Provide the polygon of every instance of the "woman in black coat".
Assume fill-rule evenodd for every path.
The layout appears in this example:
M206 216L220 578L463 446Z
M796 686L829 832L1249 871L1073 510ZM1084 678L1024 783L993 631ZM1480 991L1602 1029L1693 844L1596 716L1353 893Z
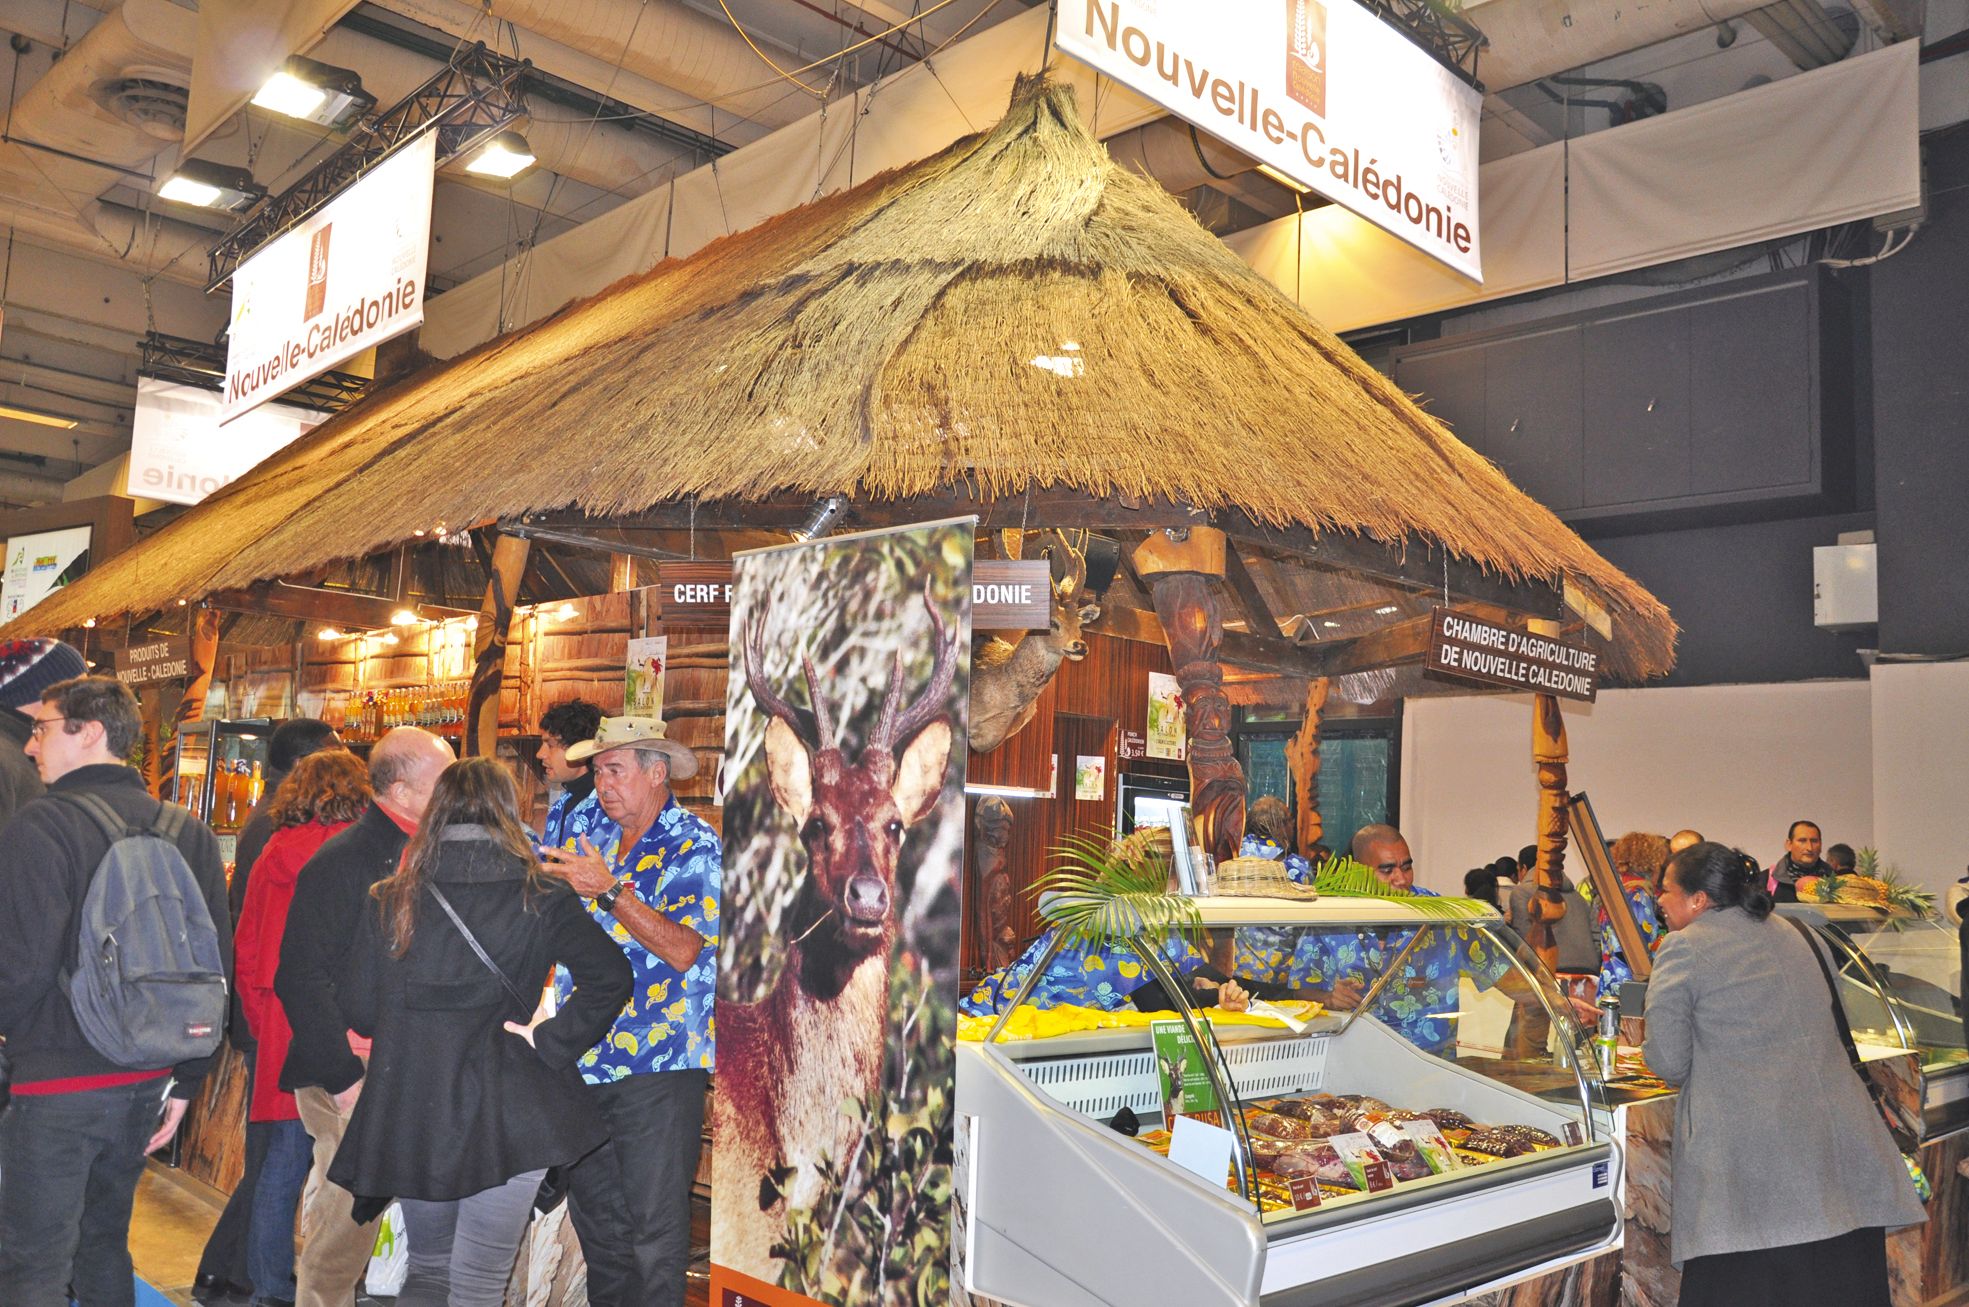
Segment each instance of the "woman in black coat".
M477 757L446 768L398 873L375 885L376 911L366 912L342 998L351 1027L374 1041L360 1096L328 1176L355 1195L358 1220L399 1198L405 1214L409 1269L398 1307L499 1305L545 1170L573 1163L605 1141L606 1129L574 1069L575 1060L605 1034L631 992L632 971L625 957L565 884L543 876L518 816L515 789L502 765ZM576 988L565 1006L549 1019L534 1014L555 963L567 967ZM477 956L464 931L477 939L491 963Z

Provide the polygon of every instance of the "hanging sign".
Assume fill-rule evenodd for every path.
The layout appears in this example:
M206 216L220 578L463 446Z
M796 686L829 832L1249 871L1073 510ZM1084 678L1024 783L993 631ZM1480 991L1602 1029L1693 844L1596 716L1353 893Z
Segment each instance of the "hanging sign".
M1480 93L1370 9L1351 0L1244 0L1236 4L1169 3L1156 0L1062 0L1055 28L1058 48L1254 158L1263 167L1331 200L1474 280L1482 281L1477 196Z
M187 505L196 504L247 471L325 419L327 414L286 405L267 404L221 428L221 396L202 388L143 377L139 379L124 493L133 498L146 498Z
M973 573L973 628L977 630L1046 630L1051 620L1051 579L1048 562L1041 560L979 560ZM665 563L659 565L659 615L662 622L720 625L729 618L733 570L730 562Z
M189 632L129 647L117 655L116 679L133 688L158 682L185 680L190 676L191 656L191 638Z
M661 718L664 699L665 671L667 664L667 636L629 639L627 648L623 715Z
M1481 618L1439 606L1433 609L1425 670L1520 691L1529 691L1589 702L1596 696L1600 654L1581 644L1517 630Z
M228 357L221 420L223 424L342 362L421 323L429 249L436 132L430 130L379 165L345 193L241 264L233 275Z

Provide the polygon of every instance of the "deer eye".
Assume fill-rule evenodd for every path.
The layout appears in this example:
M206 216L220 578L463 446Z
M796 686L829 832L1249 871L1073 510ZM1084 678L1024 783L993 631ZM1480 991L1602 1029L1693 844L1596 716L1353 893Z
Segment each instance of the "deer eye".
M803 837L807 839L819 839L826 834L827 826L824 820L817 815L808 820L803 829Z
M905 826L900 819L892 818L886 823L884 828L887 834L893 838L900 838Z

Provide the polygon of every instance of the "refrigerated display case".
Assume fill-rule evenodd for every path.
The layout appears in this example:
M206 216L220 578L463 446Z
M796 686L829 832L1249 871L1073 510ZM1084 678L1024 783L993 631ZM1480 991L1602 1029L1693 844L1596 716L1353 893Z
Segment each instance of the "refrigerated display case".
M1015 1041L1001 1019L987 1037L958 1046L957 1097L963 1282L969 1294L1012 1304L1262 1304L1266 1307L1423 1303L1609 1249L1619 1235L1618 1152L1607 1136L1604 1092L1585 1037L1562 993L1493 910L1472 908L1447 917L1399 900L1198 899L1206 935L1203 949L1218 968L1326 1005L1299 1028L1213 1024L1192 1036L1221 1050L1213 1064L1232 1137L1232 1164L1220 1180L1193 1175L1162 1152L1165 1118L1152 1035L1134 1026ZM1391 1171L1413 1177L1368 1191L1333 1166L1320 1138L1281 1141L1279 1118L1296 1114L1310 1131L1381 1134L1418 1116L1438 1123L1454 1147L1445 1167L1421 1167L1394 1142L1385 1145ZM1160 958L1153 940L1132 941L1135 957ZM1144 1134L1122 1134L1124 1107ZM1197 1014L1179 996L1179 1018L1194 1023ZM1293 1194L1287 1173L1312 1174Z
M270 718L204 720L186 723L179 727L176 763L167 796L209 824L219 836L223 859L230 867L237 830L243 825L266 780L268 743L275 724Z
M1835 952L1840 997L1855 1040L1863 1055L1903 1051L1917 1054L1921 1076L1923 1138L1933 1138L1969 1124L1969 1045L1963 1023L1961 951L1957 933L1934 918L1904 910L1841 904L1785 903L1777 911L1814 927Z

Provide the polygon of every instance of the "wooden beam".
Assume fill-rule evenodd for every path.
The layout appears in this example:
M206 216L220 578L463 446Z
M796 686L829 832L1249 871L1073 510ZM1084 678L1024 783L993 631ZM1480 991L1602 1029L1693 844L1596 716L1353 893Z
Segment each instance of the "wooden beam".
M463 753L467 756L496 757L504 659L515 605L531 548L527 540L501 535L493 545L493 566L475 636L475 658L469 693Z
M1101 618L1088 629L1091 633L1167 647L1167 639L1159 618L1154 613L1141 609L1118 605L1111 606L1104 604Z
M1405 590L1441 596L1447 587L1451 602L1479 602L1528 616L1558 619L1566 614L1560 587L1536 579L1517 583L1466 560L1447 555L1442 546L1412 539L1405 548L1333 530L1320 535L1300 526L1274 527L1260 523L1240 511L1223 511L1211 520L1237 541L1289 554L1318 566L1349 572Z
M847 525L850 529L915 523L953 516L977 515L981 531L1006 527L1135 530L1208 523L1207 511L1165 499L1108 499L1069 489L1054 488L990 498L968 488L951 488L942 492L892 501L853 501ZM576 511L530 514L515 526L578 530L621 529L758 529L788 531L804 522L812 507L812 498L788 495L767 502L721 501L664 503L633 513L598 518Z
M1309 678L1330 678L1357 672L1422 662L1430 636L1430 618L1420 616L1354 637L1303 646L1283 639L1265 639L1235 632L1226 632L1221 646L1224 663L1248 669Z
M210 608L295 619L307 622L319 621L341 627L376 628L391 625L395 613L406 609L426 620L473 615L475 610L420 603L402 603L383 597L321 588L285 585L278 582L263 582L245 589L217 593L208 600Z
M1226 553L1224 579L1246 623L1250 634L1269 637L1281 632L1281 625L1265 601L1238 547L1233 544Z

